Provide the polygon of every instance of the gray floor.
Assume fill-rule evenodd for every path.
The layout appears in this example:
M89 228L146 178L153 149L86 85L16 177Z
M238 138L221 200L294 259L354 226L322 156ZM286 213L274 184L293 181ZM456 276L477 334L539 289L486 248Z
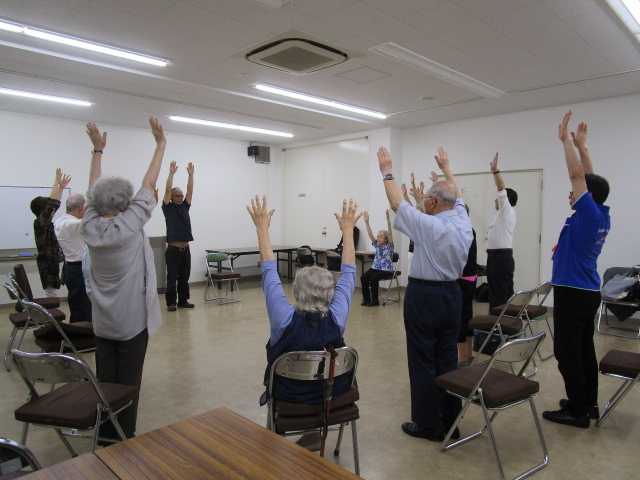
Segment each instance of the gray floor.
M137 433L143 433L220 406L225 406L262 425L266 422L266 408L258 405L265 362L264 348L269 332L263 295L256 281L243 285L242 303L220 306L203 300L204 286L192 287L192 300L196 305L195 310L163 311L164 325L150 341L144 372ZM357 288L345 337L347 343L356 348L360 356L358 379L361 395L358 428L362 477L369 479L478 478L482 479L499 478L488 436L483 437L446 453L441 452L438 444L405 435L400 428L401 422L409 420L409 388L401 303L373 308L361 307ZM640 392L637 387L601 427L582 430L542 421L550 456L550 465L533 477L539 479L592 479L637 478L637 443L640 439L640 415L636 407ZM507 476L516 476L541 456L530 411L527 404L500 414L495 424ZM15 371L7 372L0 370L0 436L20 440L22 425L13 419L13 410L26 400L26 388ZM539 364L540 372L533 378L540 382L540 393L536 400L538 411L557 408L557 401L564 396L563 384L554 358ZM45 466L68 459L68 454L52 430L32 427L27 444ZM599 359L611 348L640 352L638 341L597 334L595 341ZM340 457L334 460L331 447L327 458L353 471L353 461L350 436L347 432ZM600 405L604 404L621 382L600 375ZM480 425L481 411L473 407L461 424L463 434ZM0 335L5 339L9 336L8 308L0 308ZM30 332L22 349L36 352ZM75 441L81 452L87 451L85 442ZM475 304L479 312L486 312L486 304ZM550 342L546 339L542 350L550 352ZM291 285L285 285L286 293L291 296Z

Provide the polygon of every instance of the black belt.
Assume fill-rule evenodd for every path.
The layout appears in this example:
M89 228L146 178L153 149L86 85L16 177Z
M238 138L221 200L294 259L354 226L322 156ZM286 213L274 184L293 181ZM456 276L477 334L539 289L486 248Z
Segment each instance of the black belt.
M66 261L65 263L68 265L81 265L82 263L82 261Z
M504 248L502 249L486 249L487 253L512 253L514 249L510 248Z
M168 245L168 248L172 248L177 249L182 252L187 251L185 250L189 249L189 246L181 247L176 246L172 245Z
M409 277L408 281L410 282L408 283L416 283L421 285L436 286L450 286L456 283L456 281L436 281L420 279Z

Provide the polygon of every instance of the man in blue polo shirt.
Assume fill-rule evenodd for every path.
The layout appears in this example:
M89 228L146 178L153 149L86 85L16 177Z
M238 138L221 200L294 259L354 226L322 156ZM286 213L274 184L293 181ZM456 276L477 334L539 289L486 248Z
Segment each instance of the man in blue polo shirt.
M193 240L190 221L189 210L191 206L193 187L194 167L192 163L187 165L188 180L186 197L181 189L173 186L173 177L178 169L176 162L172 161L170 165L170 170L167 180L162 206L167 229L167 249L165 254L167 271L167 282L165 296L168 311L176 311L176 308L194 308L193 304L188 302L190 296L188 280L190 275L191 261L189 242Z
M572 111L565 113L558 135L564 146L565 157L572 188L569 197L570 204L575 213L566 220L553 255L552 283L554 287L554 351L560 372L563 378L568 399L559 400L560 410L543 412L543 417L549 421L581 428L588 428L590 424L589 418L597 419L599 415L597 403L598 379L598 365L593 341L594 329L594 318L600 302L600 279L597 269L597 260L610 228L609 206L603 205L609 193L609 184L604 178L594 174L586 143L587 133L587 124L581 121L576 131L568 135L567 130ZM573 147L579 151L579 159Z

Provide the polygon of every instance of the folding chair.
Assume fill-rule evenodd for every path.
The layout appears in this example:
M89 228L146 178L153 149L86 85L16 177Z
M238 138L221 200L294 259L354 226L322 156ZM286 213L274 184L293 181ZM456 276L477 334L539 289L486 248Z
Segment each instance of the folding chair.
M485 349L495 334L499 340L498 347L504 344L508 340L522 336L525 332L525 325L523 322L523 315L529 303L533 296L533 290L524 290L515 293L502 308L498 315L478 315L473 317L469 322L469 329L480 331L485 333L486 337L481 345L477 350L477 354L470 365L475 365L481 353L490 355L494 352ZM534 370L529 376L531 376L537 373L537 368L533 360ZM507 311L510 311L513 315L508 315Z
M546 466L549 462L548 453L534 401L534 397L539 390L539 383L525 378L524 373L534 354L545 337L546 332L539 332L536 336L512 340L502 345L495 351L486 365L478 365L456 370L437 377L436 384L451 394L463 400L463 406L457 418L447 433L441 447L442 451L449 450L478 437L488 430L501 479L506 480L493 428L493 422L499 412L528 401L530 405L539 440L543 453L543 461L514 478L518 480L525 478ZM484 418L484 425L480 430L450 444L448 443L471 404L481 407ZM495 361L507 362L511 365L515 362L523 362L522 366L516 375L493 367Z
M339 277L341 269L341 255L335 251L331 250L325 251L326 261L326 269L330 271L334 278L334 283L337 282L337 278Z
M316 265L315 257L310 247L306 246L301 247L296 249L296 253L297 257L295 261L295 265L296 271L303 268ZM319 264L318 266L324 266Z
M333 378L345 375L350 375L351 389L338 397L327 397L327 392L331 355L325 351L300 351L285 353L275 360L270 371L267 403L268 407L267 428L283 436L299 435L312 432L320 432L325 428L330 431L339 430L337 442L334 452L335 457L339 454L345 423L351 423L355 473L359 475L359 460L356 421L359 417L359 410L355 403L359 398L359 393L354 384L358 361L358 353L352 347L344 347L334 350L338 355ZM312 405L303 403L296 403L273 398L278 396L278 382L280 378L302 381L314 382L311 388L319 388L324 394L324 402ZM330 401L330 411L326 412L326 402ZM329 428L336 425L340 427Z
M22 332L15 347L19 349L26 333L28 329L36 328L40 326L35 320L31 319L27 310L9 314L9 319L12 324L12 330L9 337L6 350L3 359L6 371L10 371L12 364L10 353L19 332ZM21 310L24 310L21 303L23 297L16 288L19 288L13 276L9 275L13 286L8 283L3 284L11 299L17 300ZM60 322L66 318L66 315L61 311L55 308L48 310L50 315L56 322Z
M96 449L98 440L112 443L126 438L117 420L117 414L129 406L139 393L138 387L111 383L99 382L91 370L81 359L58 353L27 353L13 349L12 353L17 369L29 390L29 397L27 402L14 411L15 419L24 423L21 443L26 444L29 424L54 428L71 455L75 457L77 454L67 440L67 436L92 439L92 451ZM100 426L107 421L111 421L120 439L99 437ZM53 385L65 384L43 394L39 394L34 386L38 383ZM83 434L77 431L88 432Z
M381 295L383 306L385 306L387 301L395 302L399 303L401 299L401 294L399 282L398 278L401 274L399 266L400 263L399 258L400 258L398 253L394 251L392 259L392 266L393 270L388 277L381 280L381 282L389 281L386 287L380 286L379 290ZM389 296L390 289L394 287L394 281L395 283L395 287L397 290L397 298L393 298Z
M222 253L210 253L206 255L206 267L207 271L206 275L208 278L204 296L205 301L209 301L216 300L218 304L236 303L241 301L240 291L237 280L242 275L233 271L233 264L229 255ZM224 295L220 295L218 291L222 282L226 282L226 289ZM207 296L210 286L213 290L213 297ZM228 262L228 266L222 266L222 262ZM233 294L233 288L235 284L236 295ZM223 267L226 271L217 271ZM217 281L218 287L215 286Z
M553 288L551 282L546 281L541 283L533 289L533 297L537 296L537 305L530 304L526 306L521 318L525 323L531 335L534 335L533 323L542 321L546 321L547 327L552 339L554 334L549 321L548 308L543 304ZM513 317L518 317L519 306L507 306L505 315ZM491 315L499 315L504 305L500 305L492 308ZM553 353L543 357L539 348L538 353L540 360L544 361L554 356Z
M49 297L33 298L33 294L30 285L26 271L23 264L16 264L14 267L14 274L9 274L12 281L21 295L22 298L30 302L36 303L48 309L55 308L59 308L60 304L60 297ZM18 312L22 311L18 302L15 307Z
M10 439L0 437L0 479L14 479L30 473L22 469L30 467L32 471L36 471L42 468L35 456L29 448Z
M607 402L599 418L596 423L596 426L600 426L607 417L637 383L640 382L640 353L629 352L612 349L601 359L599 369L601 374L623 379L623 383L614 394Z
M603 334L625 338L640 338L640 322L637 328L629 328L620 325L609 325L609 313L611 313L621 322L634 315L640 308L640 302L635 299L629 300L620 300L606 297L603 293L599 310L597 328L598 332ZM631 268L625 267L613 267L606 269L603 278L603 288L614 276L628 274L630 270L636 274L640 274L640 266L635 266ZM615 333L617 331L622 333Z

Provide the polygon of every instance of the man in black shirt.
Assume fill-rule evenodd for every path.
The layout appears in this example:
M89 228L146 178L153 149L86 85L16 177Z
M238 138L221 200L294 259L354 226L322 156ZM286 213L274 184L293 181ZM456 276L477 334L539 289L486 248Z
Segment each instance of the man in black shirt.
M188 179L186 197L180 188L173 188L173 176L179 168L174 160L170 165L170 170L167 180L162 206L162 210L164 214L167 230L166 240L168 245L166 250L167 282L165 295L168 311L176 311L176 308L194 308L194 304L187 302L190 297L188 280L190 275L191 263L191 257L188 243L193 240L189 212L192 198L194 167L190 162L187 167Z

